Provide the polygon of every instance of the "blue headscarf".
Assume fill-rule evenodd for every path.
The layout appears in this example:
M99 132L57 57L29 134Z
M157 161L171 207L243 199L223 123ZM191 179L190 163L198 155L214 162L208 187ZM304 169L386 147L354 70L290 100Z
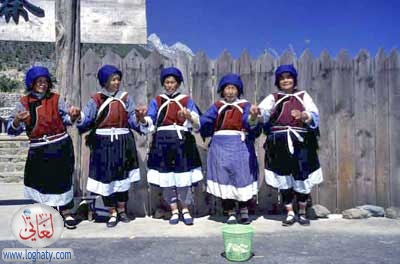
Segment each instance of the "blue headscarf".
M284 73L290 73L294 80L294 87L298 86L297 85L297 77L298 75L296 70L293 65L294 64L289 64L287 65L282 65L277 68L275 72L275 87L276 85L279 89L279 77Z
M181 72L178 68L172 67L167 67L169 68L165 68L161 71L160 78L161 85L163 85L165 79L170 76L174 76L180 84L181 83L183 82L183 76Z
M220 93L222 92L225 87L226 86L230 84L235 86L238 90L238 95L239 97L242 93L243 95L243 83L239 75L235 74L227 74L221 78L219 83L217 92Z
M122 72L116 67L112 65L105 65L101 67L98 72L98 76L99 82L102 87L105 87L107 83L109 78L114 74L118 74L122 80Z
M26 74L25 83L26 92L27 91L31 91L32 89L32 87L37 78L42 77L46 77L48 80L50 90L52 87L51 76L48 69L46 67L38 66L34 66L28 70Z

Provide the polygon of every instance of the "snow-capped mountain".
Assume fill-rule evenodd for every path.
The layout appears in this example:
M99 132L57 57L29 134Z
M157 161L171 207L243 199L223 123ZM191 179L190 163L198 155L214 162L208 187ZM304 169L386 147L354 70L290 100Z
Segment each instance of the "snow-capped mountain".
M191 56L195 56L193 52L189 47L184 44L180 42L178 42L172 45L173 46L169 46L166 44L162 43L161 39L154 33L152 33L148 38L148 44L144 45L140 45L143 47L151 51L156 50L161 54L167 57L172 58L178 50L186 53Z

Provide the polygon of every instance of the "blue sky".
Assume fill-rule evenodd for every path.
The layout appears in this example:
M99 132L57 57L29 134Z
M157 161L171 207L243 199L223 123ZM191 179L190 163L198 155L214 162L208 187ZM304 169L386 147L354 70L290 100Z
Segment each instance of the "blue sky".
M325 48L334 58L342 47L354 57L360 49L366 49L374 56L381 46L387 53L393 48L400 49L400 0L338 0L334 1L290 0L271 1L266 0L146 0L148 33L156 33L164 43L171 45L178 41L185 43L196 53L202 49L211 58L217 58L226 48L234 58L239 57L243 50L247 49L253 58L260 56L265 50L271 49L280 54L287 49L293 49L299 56L305 48L309 48L314 56L318 56Z

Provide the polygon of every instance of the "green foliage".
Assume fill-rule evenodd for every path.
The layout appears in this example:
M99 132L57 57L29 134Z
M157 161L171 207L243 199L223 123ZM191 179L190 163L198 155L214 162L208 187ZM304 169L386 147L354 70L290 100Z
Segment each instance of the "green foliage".
M19 81L11 79L5 76L0 76L0 91L3 92L16 92L17 89L21 87L22 87L22 83Z

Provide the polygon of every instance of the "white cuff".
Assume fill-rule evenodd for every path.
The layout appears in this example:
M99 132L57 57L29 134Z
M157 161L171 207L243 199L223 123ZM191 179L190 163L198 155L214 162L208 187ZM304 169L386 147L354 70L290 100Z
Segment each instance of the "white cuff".
M153 132L155 129L155 125L154 127L153 122L151 118L152 117L146 116L144 118L146 122L146 124L144 124L140 122L137 123L139 123L140 131L145 134L147 134Z
M261 113L260 120L261 118L263 123L267 123L268 122L270 118L270 114L269 111L268 111L264 109L260 109Z
M308 117L304 122L304 123L309 124L312 120L312 116L310 112L304 111L303 112L304 114L305 112Z
M17 130L21 127L22 123L21 125L21 121L18 126L19 127L15 127L14 124L14 119L11 123L11 125L12 129Z
M148 127L149 123L146 119L145 117L145 122L143 123L139 120L138 119L138 123L140 126L147 127Z
M76 119L74 123L76 122L77 124L81 125L85 117L85 115L83 111L80 112L80 117L77 119Z
M188 121L189 124L190 122L192 126L197 132L200 128L200 119L199 115L195 112L193 112L191 111L192 122Z
M68 119L66 121L70 124L74 124L76 120L73 122L70 115L68 113L66 118Z

